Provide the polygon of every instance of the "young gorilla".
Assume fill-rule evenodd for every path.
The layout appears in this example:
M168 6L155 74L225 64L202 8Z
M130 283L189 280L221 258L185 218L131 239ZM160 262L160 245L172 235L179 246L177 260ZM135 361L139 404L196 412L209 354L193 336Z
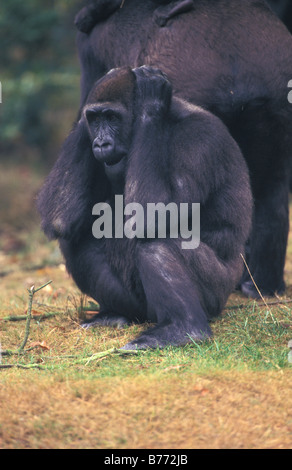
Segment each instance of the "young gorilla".
M220 313L229 295L239 281L243 267L241 258L251 225L252 202L247 169L239 149L220 120L208 112L173 96L170 82L159 70L148 67L133 69L127 68L115 69L97 82L90 94L79 121L65 143L63 150L40 194L38 203L45 232L52 237L58 237L70 272L81 290L99 302L102 310L85 326L108 325L120 326L127 323L149 321L157 324L124 347L128 349L182 345L193 339L202 340L212 334L207 321ZM116 194L123 194L125 204L136 202L145 207L147 203L200 203L201 219L200 245L195 249L181 249L182 238L110 238L95 239L92 234L92 208L98 201L106 201L113 206L113 200ZM57 198L61 192L63 199Z

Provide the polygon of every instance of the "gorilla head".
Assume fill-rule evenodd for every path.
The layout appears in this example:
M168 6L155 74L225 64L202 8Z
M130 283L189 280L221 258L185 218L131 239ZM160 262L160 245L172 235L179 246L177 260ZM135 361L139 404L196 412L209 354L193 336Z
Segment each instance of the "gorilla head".
M134 87L135 77L130 68L125 68L120 70L112 70L96 84L89 96L88 103L84 108L83 112L83 116L87 124L92 144L92 149L94 156L98 162L104 165L105 173L112 182L124 174L126 162L125 158L129 151L133 122L133 117Z

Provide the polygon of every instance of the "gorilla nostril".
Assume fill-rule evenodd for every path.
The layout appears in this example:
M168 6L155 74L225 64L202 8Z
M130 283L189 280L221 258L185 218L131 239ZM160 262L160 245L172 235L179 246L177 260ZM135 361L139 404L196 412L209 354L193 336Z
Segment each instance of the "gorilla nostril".
M114 145L113 141L109 140L96 141L98 140L96 138L93 144L92 149L95 157L102 160L107 159L112 153L114 149Z
M116 153L115 144L114 140L110 137L106 135L106 138L102 138L96 137L93 143L92 148L94 156L100 163L108 164L112 164L116 159L117 156L114 154Z
M112 139L108 138L106 139L95 139L93 143L93 151L96 157L101 156L105 156L112 152L114 148L114 142Z
M111 148L113 144L111 143L113 142L103 142L101 146L101 149L105 149L103 150L109 149Z

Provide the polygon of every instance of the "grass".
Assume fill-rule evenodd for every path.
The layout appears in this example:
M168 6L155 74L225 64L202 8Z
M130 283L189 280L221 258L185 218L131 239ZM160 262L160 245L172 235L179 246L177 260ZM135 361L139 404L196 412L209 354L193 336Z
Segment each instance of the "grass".
M79 311L73 306L79 304L76 298L64 308L56 306L44 307L40 301L36 301L34 316L50 313L55 310L56 315L44 320L32 320L27 348L35 345L35 349L26 354L21 353L3 357L3 363L24 365L37 364L48 370L59 370L66 369L67 373L75 374L76 370L89 373L98 367L100 377L127 376L145 374L158 374L166 369L181 373L189 371L230 370L244 371L285 370L290 368L287 358L288 352L287 344L291 336L291 315L289 306L277 306L277 312L272 313L257 306L255 302L250 302L246 308L226 310L219 321L213 323L214 338L204 343L192 343L182 348L169 347L163 350L140 352L123 358L117 352L110 352L102 357L93 355L123 346L128 341L148 326L131 326L121 330L104 327L88 330L80 328ZM4 321L1 326L2 334L2 349L17 350L23 338L25 329L24 323ZM45 303L51 301L44 298Z
M119 348L139 334L148 325L132 326L119 330L104 327L86 330L80 328L80 319L89 314L83 307L93 308L89 300L81 294L65 271L63 261L54 242L48 243L38 228L39 222L32 208L34 196L41 179L34 173L27 173L24 181L22 174L3 167L0 173L5 187L9 189L9 178L13 178L13 185L27 188L26 198L17 209L19 197L12 193L8 209L16 216L17 224L13 225L14 218L5 213L5 203L0 209L4 222L0 246L0 338L2 349L17 351L25 336L25 321L6 321L2 319L10 315L26 317L29 297L28 290L33 285L37 288L50 280L54 281L34 295L32 310L33 317L24 353L2 356L1 365L10 367L0 369L0 448L151 448L290 448L292 443L292 367L288 360L288 342L292 337L291 299L292 295L292 245L290 237L285 274L288 286L285 296L280 299L267 299L268 305L248 300L237 293L232 294L221 318L212 324L213 338L202 344L191 343L181 348L172 347L126 355L111 352L112 348ZM41 319L42 314L55 313L51 317Z

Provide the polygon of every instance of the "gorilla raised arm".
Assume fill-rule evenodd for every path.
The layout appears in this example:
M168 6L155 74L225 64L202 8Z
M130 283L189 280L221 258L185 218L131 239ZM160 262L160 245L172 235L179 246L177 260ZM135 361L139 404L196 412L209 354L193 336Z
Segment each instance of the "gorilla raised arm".
M229 295L239 281L243 268L240 256L248 237L251 221L252 203L247 168L238 147L221 121L210 113L173 96L170 82L160 71L149 67L143 67L132 70L128 68L115 69L95 84L83 109L81 119L69 138L73 140L67 147L71 150L67 155L61 154L58 173L54 168L42 192L40 207L44 226L50 234L55 229L52 214L57 214L60 221L60 245L66 259L67 267L80 289L98 301L102 311L84 326L113 325L149 321L157 324L124 347L128 349L182 345L193 339L202 340L212 334L207 320L220 313ZM163 238L156 229L148 237L147 226L135 237L105 237L95 238L89 222L93 223L92 210L98 201L105 202L112 211L113 220L118 216L115 201L118 194L124 201L124 228L128 220L126 208L135 203L146 210L149 205L162 203L166 208L188 204L187 220L192 225L192 205L200 202L200 244L194 249L183 249L182 241L186 239L178 229L178 237L171 237L169 222ZM66 160L66 170L75 164L64 184L60 178L60 168ZM82 140L85 147L75 146L75 152L71 147ZM64 192L66 196L66 206L61 200ZM92 173L85 176L85 167ZM72 192L72 201L67 195ZM79 205L74 213L76 201Z

